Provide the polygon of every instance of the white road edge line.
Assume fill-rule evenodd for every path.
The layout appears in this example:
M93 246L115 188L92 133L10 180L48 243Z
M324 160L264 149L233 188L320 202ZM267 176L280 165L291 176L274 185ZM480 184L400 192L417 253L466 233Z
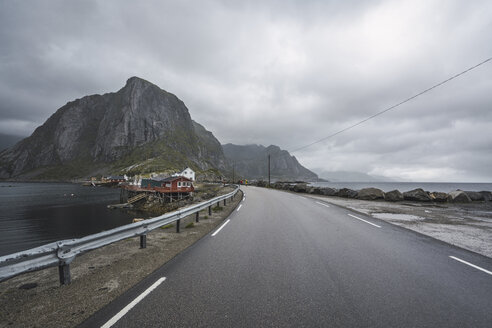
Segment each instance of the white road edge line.
M242 206L242 204L240 205L239 206L236 211L239 211Z
M329 205L316 201L316 203L326 207L331 207Z
M372 225L378 228L381 228L381 226L375 224L365 220L356 216L349 214L347 215L350 216L354 218L364 222L368 224Z
M302 196L298 196L301 198L306 199L306 197Z
M166 277L161 277L151 286L136 298L119 312L103 325L101 328L108 328L112 326L119 320L127 313L150 293L159 286L162 282L166 280Z
M482 268L473 264L458 258L453 256L448 256L451 258L455 260L470 266L474 268L484 272L490 275L492 275L492 272Z
M212 238L213 237L224 228L225 225L229 223L230 219L228 219L223 225L212 234Z

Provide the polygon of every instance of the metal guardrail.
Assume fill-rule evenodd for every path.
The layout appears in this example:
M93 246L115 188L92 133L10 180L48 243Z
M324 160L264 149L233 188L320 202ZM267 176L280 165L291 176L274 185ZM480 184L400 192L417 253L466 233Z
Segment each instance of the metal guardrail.
M4 281L18 275L51 267L58 266L59 270L60 284L69 284L71 280L70 273L70 263L74 260L76 256L95 249L132 237L140 236L140 248L146 248L146 235L153 230L165 225L176 222L176 231L179 232L180 226L180 220L192 214L196 213L196 222L199 222L199 212L207 207L211 216L211 208L213 204L223 201L225 206L227 198L233 199L240 189L238 185L233 192L213 198L213 199L150 219L122 226L109 230L77 239L64 240L51 243L35 248L0 257L0 282Z

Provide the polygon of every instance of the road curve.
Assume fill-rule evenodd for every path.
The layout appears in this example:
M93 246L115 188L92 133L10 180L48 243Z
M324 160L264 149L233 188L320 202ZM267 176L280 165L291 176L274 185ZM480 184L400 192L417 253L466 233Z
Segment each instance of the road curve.
M85 321L81 327L492 327L492 260L488 258L384 222L317 200L291 193L252 187L243 187L245 197L240 205L223 225L153 273L136 286Z

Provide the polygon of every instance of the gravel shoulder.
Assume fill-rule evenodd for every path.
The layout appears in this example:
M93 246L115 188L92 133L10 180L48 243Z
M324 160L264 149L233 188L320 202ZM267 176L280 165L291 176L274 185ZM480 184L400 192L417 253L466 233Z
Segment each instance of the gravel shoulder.
M369 201L336 197L312 195L302 195L323 200L330 203L392 223L451 244L483 255L492 258L492 202L477 202L466 204L453 204L421 203L404 201L394 203L378 201Z
M0 284L0 327L74 327L137 283L146 276L170 260L210 232L231 214L243 197L238 195L233 202L228 201L226 206L221 202L221 210L214 209L210 217L207 210L200 212L200 222L195 224L195 214L181 220L181 232L177 233L174 225L165 229L157 229L147 235L147 248L140 250L138 237L120 241L77 257L71 265L72 284L60 287L58 277L58 268L51 268L18 276ZM232 191L233 187L225 187L219 194L224 194ZM192 227L184 228L192 223Z

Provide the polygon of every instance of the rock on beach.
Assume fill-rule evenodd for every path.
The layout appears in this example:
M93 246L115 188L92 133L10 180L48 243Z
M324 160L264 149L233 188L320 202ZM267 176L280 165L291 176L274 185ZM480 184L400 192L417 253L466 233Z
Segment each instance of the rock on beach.
M482 193L473 191L465 191L466 195L473 201L484 201L485 199L484 195Z
M342 188L337 192L336 196L346 198L356 198L358 194L358 191L353 190L348 188Z
M336 196L338 192L338 190L334 188L329 188L329 187L327 188L322 188L322 195L329 196Z
M432 192L428 195L431 197L432 201L437 202L446 202L448 197L447 193L441 192Z
M357 199L366 200L372 200L385 199L385 195L383 191L377 188L364 188L359 191L357 195Z
M460 190L455 190L457 191L452 191L448 193L448 199L447 197L448 202L455 203L468 203L472 202L471 198L465 192Z
M480 191L480 192L483 196L485 201L492 201L492 192L488 191Z
M403 194L398 190L391 190L393 191L386 192L385 195L385 200L388 201L394 202L399 201L403 201L404 199Z
M406 192L403 193L404 200L415 201L419 201L428 202L432 201L431 197L424 190L420 188L418 188L413 190Z

